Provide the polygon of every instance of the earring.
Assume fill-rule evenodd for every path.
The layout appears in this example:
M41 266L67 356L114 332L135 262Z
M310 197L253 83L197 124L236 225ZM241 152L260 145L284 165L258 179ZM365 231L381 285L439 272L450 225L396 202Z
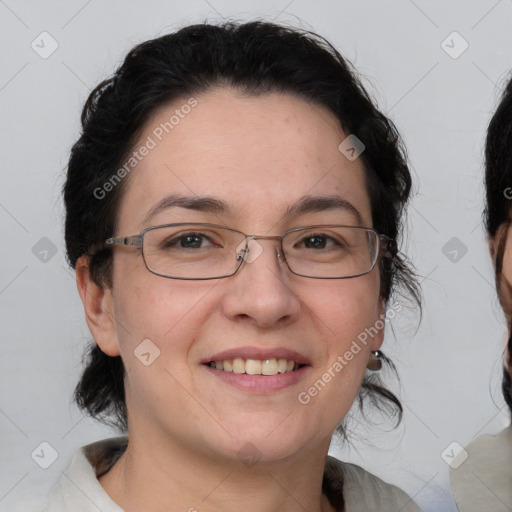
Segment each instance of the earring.
M383 352L379 350L375 350L377 351L372 351L370 354L370 358L367 365L368 370L373 371L377 371L381 370L382 366L382 360L384 356Z

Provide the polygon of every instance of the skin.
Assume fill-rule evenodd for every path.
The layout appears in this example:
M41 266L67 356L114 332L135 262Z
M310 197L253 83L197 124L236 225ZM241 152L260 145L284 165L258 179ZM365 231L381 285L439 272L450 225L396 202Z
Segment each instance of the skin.
M490 237L488 241L490 253L494 264L496 263L496 258L499 248L499 244L503 237L506 237L504 253L503 254L502 268L499 289L500 300L508 323L512 320L509 312L512 311L512 298L510 292L510 283L512 283L512 238L510 235L510 227L507 222L505 222L499 226L494 237Z
M492 259L495 261L499 242L503 236L506 236L505 248L503 256L502 270L499 288L499 296L508 325L510 325L512 320L512 296L511 292L512 274L512 238L510 235L511 228L506 221L498 229L495 236L489 239L489 246ZM505 365L509 373L512 374L512 360L511 355L507 352L505 356Z
M276 256L274 240L259 240L263 253L230 278L207 281L180 281L156 276L147 270L138 249L131 247L114 248L113 288L99 287L91 280L85 256L77 264L77 283L91 334L106 355L121 355L127 371L125 383L131 441L125 454L99 481L106 491L125 511L204 510L213 511L333 511L321 488L324 463L334 429L345 416L358 393L370 355L383 344L382 330L305 406L296 397L318 379L367 327L373 326L383 312L377 268L365 276L342 280L316 280L293 275ZM134 235L147 226L176 222L220 222L248 234L279 235L292 228L312 224L333 223L358 225L353 215L343 209L315 212L283 222L283 212L303 195L339 195L359 210L363 226L373 226L362 160L349 161L337 148L346 136L330 111L290 95L273 93L258 97L243 96L234 90L216 88L197 96L198 105L142 160L128 178L120 207L116 235ZM312 364L305 378L293 385L268 395L243 392L210 375L200 364L202 358L236 346L286 347L304 354ZM208 214L177 207L158 213L148 224L142 220L153 205L170 193L218 196L238 210L234 217ZM150 339L161 351L160 357L147 368L132 353L143 339ZM149 120L139 139L143 141L185 101L163 107ZM261 459L249 468L239 460L238 451L251 442Z
M507 283L512 283L512 238L510 235L510 227L508 231L503 260L502 275L506 282ZM506 223L502 228L502 230L506 229Z

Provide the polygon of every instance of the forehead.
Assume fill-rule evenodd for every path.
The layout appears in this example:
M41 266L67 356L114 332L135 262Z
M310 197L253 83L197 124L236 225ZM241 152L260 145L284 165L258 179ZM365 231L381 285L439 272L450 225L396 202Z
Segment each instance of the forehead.
M346 137L334 115L325 108L288 94L272 93L259 96L244 96L233 89L217 88L191 98L185 98L161 108L148 120L133 150L139 152L137 164L127 178L118 216L118 229L141 229L150 225L148 215L166 196L213 197L221 199L228 207L221 214L236 220L264 227L281 219L291 220L286 215L303 196L336 196L353 206L360 212L364 224L371 225L371 214L363 164L360 158L350 162L337 148ZM187 220L204 219L204 214L192 218L189 211L177 205L154 215L159 222L176 222L180 215L187 213ZM143 146L151 149L142 152Z

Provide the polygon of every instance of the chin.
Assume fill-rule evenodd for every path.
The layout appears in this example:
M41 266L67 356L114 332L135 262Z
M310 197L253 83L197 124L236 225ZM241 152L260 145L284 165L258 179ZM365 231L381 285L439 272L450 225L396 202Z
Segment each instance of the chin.
M223 455L231 459L237 459L249 466L257 461L264 462L273 462L289 458L306 449L307 446L315 444L313 437L317 437L318 433L307 436L303 425L289 420L285 415L279 415L279 421L262 421L255 418L251 423L241 423L236 426L230 422L231 428L226 428L233 438L223 430L222 441L217 439L214 445L216 450L221 451Z

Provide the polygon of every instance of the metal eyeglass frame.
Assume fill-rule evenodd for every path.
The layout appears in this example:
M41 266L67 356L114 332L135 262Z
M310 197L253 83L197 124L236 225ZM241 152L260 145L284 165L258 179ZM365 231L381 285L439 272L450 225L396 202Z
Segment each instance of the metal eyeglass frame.
M268 236L248 235L238 230L222 225L207 223L173 223L147 227L136 235L112 237L105 240L105 245L108 249L115 245L128 246L133 246L141 249L142 256L146 267L150 273L166 278L185 280L203 280L220 279L230 277L237 273L245 260L245 255L248 251L248 240L271 239L280 241L278 257L283 256L282 261L284 261L289 269L294 275L314 279L345 279L363 276L369 273L373 270L379 259L382 251L393 239L385 235L381 234L373 228L357 226L353 226L334 224L328 224L305 226L294 228L281 235ZM232 273L226 275L202 278L175 277L159 273L151 269L148 264L145 257L144 252L143 240L146 233L152 230L175 226L200 226L213 227L225 229L244 235L246 244L245 249L237 254L236 259L240 261ZM374 260L370 268L364 272L347 276L337 277L315 277L301 274L293 271L290 267L285 254L282 243L284 237L293 232L302 230L323 227L339 227L357 229L375 233L377 243Z

